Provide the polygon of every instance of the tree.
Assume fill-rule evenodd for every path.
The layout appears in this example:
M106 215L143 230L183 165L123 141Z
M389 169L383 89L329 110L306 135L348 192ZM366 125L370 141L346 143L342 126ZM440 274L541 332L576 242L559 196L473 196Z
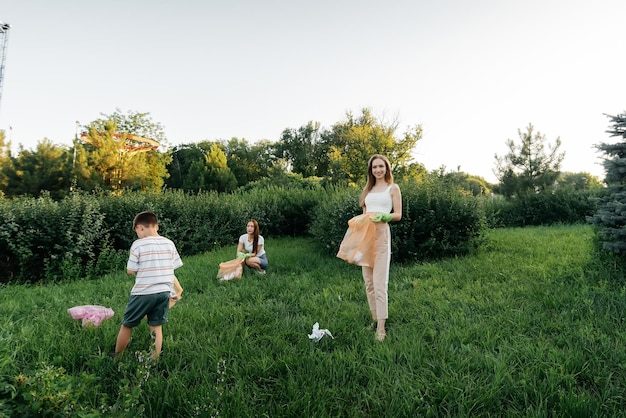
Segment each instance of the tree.
M416 144L422 138L422 128L418 125L410 128L399 137L395 136L398 125L397 120L390 123L375 119L370 109L364 108L360 117L356 118L348 112L346 121L336 123L329 131L322 134L322 142L328 149L327 155L329 160L326 176L330 175L335 181L356 184L365 180L367 163L372 154L382 154L388 157L394 171L410 164L413 158L412 153Z
M70 154L67 148L53 144L50 140L45 138L39 141L34 151L27 150L20 146L19 155L11 160L10 169L5 170L6 180L5 192L7 196L13 196L24 195L38 197L46 190L53 199L60 199L69 193L70 185Z
M199 167L203 167L206 153L210 149L211 143L207 141L203 141L197 144L184 144L174 147L171 153L172 161L168 164L167 169L170 175L165 181L167 186L175 189L192 190L197 191L200 186L204 189L204 185L197 184L198 179Z
M5 192L8 185L8 173L14 171L13 162L11 155L11 143L8 141L6 141L5 131L0 129L0 191Z
M442 167L433 173L436 177L440 179L445 187L461 191L463 193L470 194L474 196L478 196L490 194L491 190L489 185L485 179L479 176L471 175L461 171L460 168L456 171L445 173L445 167Z
M214 190L220 192L230 192L236 189L237 185L237 180L231 171L227 164L227 158L219 144L213 144L206 156L205 187L209 190Z
M518 129L520 143L516 144L513 140L506 140L509 151L505 156L501 157L495 154L496 168L494 172L500 183L498 191L508 197L529 193L534 193L544 191L552 187L559 176L560 165L566 153L558 153L561 142L560 138L557 138L554 145L549 144L546 150L546 138L538 132L534 133L534 127L530 123L525 133Z
M167 143L167 139L162 125L158 122L153 121L148 111L144 113L129 110L124 114L118 107L114 112L109 115L101 113L104 118L93 122L101 122L110 121L114 122L118 133L126 133L152 139L165 147Z
M90 168L97 173L100 184L104 189L112 190L119 192L126 188L134 190L157 191L161 189L168 174L166 167L171 160L170 151L160 152L158 149L165 138L161 125L152 121L148 113L129 112L127 116L117 111L105 119L96 120L90 124L86 133L81 136L81 142L75 145L78 151L81 145L87 157L79 160L87 163ZM77 179L77 182L88 184L94 182L97 178L90 173L88 178ZM84 166L82 170L75 168L75 173L85 173Z
M567 187L577 191L588 190L595 190L599 189L603 187L602 181L597 177L589 173L585 172L563 172L557 180L559 187Z
M311 122L297 129L285 129L283 132L279 141L276 145L276 157L287 160L288 171L293 173L300 174L304 177L311 177L319 174L317 169L319 161L314 157L317 155L316 149L320 143L320 126L319 122Z
M237 185L240 187L269 176L275 164L276 157L274 155L274 144L267 140L260 141L255 144L251 145L244 139L233 138L227 142L222 143L228 166L237 180Z
M621 137L621 140L615 143L600 143L595 147L606 155L603 164L606 173L605 182L607 186L606 193L600 197L596 211L591 220L596 227L600 245L626 260L626 113L615 116L607 115L613 124L607 132L612 137Z

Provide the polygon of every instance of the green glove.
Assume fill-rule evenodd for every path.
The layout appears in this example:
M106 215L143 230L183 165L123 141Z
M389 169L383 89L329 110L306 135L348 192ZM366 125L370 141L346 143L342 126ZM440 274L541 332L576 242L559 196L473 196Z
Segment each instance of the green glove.
M392 215L388 213L378 213L373 219L372 217L372 222L376 222L377 223L382 221L387 223L391 221L392 219Z
M240 259L244 259L252 257L250 253L246 253L238 252L237 254L237 258Z

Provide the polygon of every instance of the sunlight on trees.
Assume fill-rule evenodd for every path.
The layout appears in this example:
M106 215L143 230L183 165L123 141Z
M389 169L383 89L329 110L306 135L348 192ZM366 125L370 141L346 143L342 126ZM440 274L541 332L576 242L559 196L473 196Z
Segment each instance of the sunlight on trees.
M613 124L607 132L610 136L618 138L615 143L600 143L596 147L605 154L604 165L606 172L607 193L600 197L597 210L593 217L593 224L599 228L598 235L602 246L626 259L626 113L615 116L607 115Z
M566 153L559 153L561 142L560 138L556 139L554 145L548 144L546 137L538 132L534 132L533 124L529 124L525 133L518 129L519 143L509 139L506 143L509 149L508 153L503 156L495 155L496 163L495 175L500 182L499 192L508 197L529 193L534 193L544 191L552 187L559 176L560 165Z
M496 157L497 167L495 172L500 184L491 185L482 178L465 173L428 172L422 163L414 161L413 152L423 133L421 125L409 126L400 134L398 119L387 120L375 117L370 109L364 107L357 116L348 111L345 118L328 128L322 128L319 122L310 121L298 128L285 128L277 142L265 140L254 143L234 137L229 140L207 141L183 144L163 149L166 138L161 124L153 121L148 113L117 110L84 126L82 134L75 139L71 147L58 146L45 139L32 151L21 148L17 156L12 156L4 131L0 131L0 192L9 197L23 195L39 196L45 189L55 198L61 198L74 190L92 191L97 188L119 194L125 190L160 191L164 186L196 193L210 190L227 192L267 179L278 179L281 173L304 179L313 178L323 185L356 185L364 181L367 161L375 153L384 154L389 158L396 181L425 182L431 174L446 179L445 183L477 195L495 191L509 197L529 192L538 192L556 187L570 187L576 190L585 190L602 186L600 181L587 173L558 173L565 153L558 152L561 142L558 137L552 145L530 124L525 132L519 131L519 141L508 140L509 154Z
M394 171L399 167L404 167L410 164L413 158L411 153L417 143L422 137L422 129L419 125L409 129L400 138L396 134L399 123L395 120L390 123L375 119L370 109L362 109L361 115L355 118L351 113L346 113L347 120L334 124L330 131L323 134L323 142L328 146L329 171L333 179L345 179L350 184L358 184L365 179L367 163L372 154L382 154L388 157Z

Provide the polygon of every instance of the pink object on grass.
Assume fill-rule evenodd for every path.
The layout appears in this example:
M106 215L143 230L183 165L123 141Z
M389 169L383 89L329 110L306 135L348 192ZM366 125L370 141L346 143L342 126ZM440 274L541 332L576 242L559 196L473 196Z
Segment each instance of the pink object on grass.
M84 305L80 306L76 306L68 309L68 310L73 319L82 319L82 326L84 327L90 323L97 327L100 325L103 320L111 318L114 314L113 309L102 306L96 305Z

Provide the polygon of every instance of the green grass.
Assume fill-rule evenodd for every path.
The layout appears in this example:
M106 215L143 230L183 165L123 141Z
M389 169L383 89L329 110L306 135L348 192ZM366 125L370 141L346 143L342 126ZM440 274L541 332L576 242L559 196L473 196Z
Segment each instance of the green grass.
M124 272L93 281L49 286L3 286L0 293L0 412L57 410L68 415L78 411L114 416L186 417L191 416L261 417L290 416L343 417L388 416L476 417L481 416L547 417L558 416L626 416L626 366L625 283L619 269L595 253L592 227L581 225L491 230L483 247L468 257L408 265L392 264L389 288L390 299L387 341L375 342L359 268L319 254L314 244L305 239L267 239L270 268L264 277L248 271L240 281L220 282L215 279L218 263L234 257L235 246L200 256L186 258L177 276L185 289L183 300L170 311L170 322L164 326L164 351L158 364L143 363L140 356L149 350L150 341L145 323L135 330L128 351L118 363L106 356L113 347L132 281ZM98 328L83 328L65 311L71 306L93 303L113 308L117 314ZM316 344L307 338L315 321L332 332L335 339L325 337Z

